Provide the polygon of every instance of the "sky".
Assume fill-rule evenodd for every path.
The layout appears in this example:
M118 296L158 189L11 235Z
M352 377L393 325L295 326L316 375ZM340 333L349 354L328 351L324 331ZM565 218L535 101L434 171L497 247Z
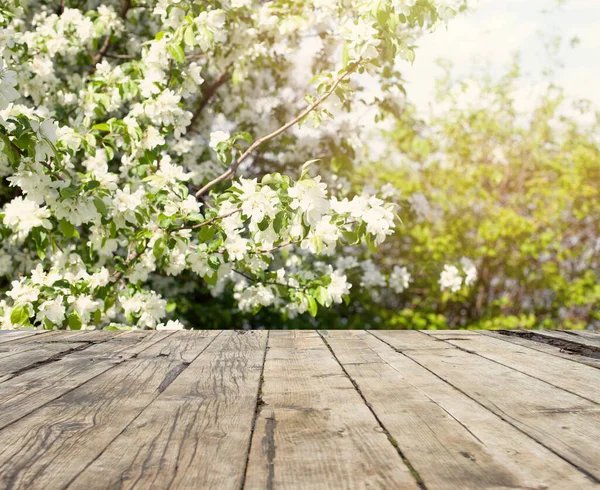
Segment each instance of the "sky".
M450 20L447 26L427 34L419 41L414 64L404 66L405 87L409 98L420 110L425 111L434 98L434 80L443 73L435 61L442 57L453 62L453 75L460 77L471 72L474 67L489 65L492 73L503 73L516 52L520 53L524 78L518 99L525 109L541 94L543 79L542 72L545 66L553 65L556 69L552 77L553 82L564 89L567 96L574 99L588 99L600 110L600 0L566 0L562 6L557 6L557 0L480 0L478 7L472 12ZM546 52L542 35L548 36L561 35L563 42L558 58L564 66L558 66ZM576 36L580 42L575 48L569 48L569 41Z

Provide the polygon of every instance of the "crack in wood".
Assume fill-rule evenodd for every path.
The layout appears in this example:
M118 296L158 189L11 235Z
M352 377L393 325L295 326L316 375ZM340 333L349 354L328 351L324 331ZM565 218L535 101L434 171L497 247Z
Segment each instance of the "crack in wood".
M21 375L26 372L43 366L52 363L59 361L68 355L72 354L76 352L82 351L94 345L99 344L106 341L84 341L80 341L83 345L77 346L65 351L60 352L49 357L45 359L36 362L11 373L7 378L3 379L3 382Z
M263 449L267 458L267 469L268 473L267 482L267 490L272 490L273 488L276 450L275 437L275 430L277 425L277 421L274 412L272 412L270 417L266 417L265 434L262 441L263 445Z
M167 374L163 380L160 384L158 388L158 393L162 393L190 364L188 361L183 363L179 364L172 368Z
M267 353L269 349L269 343L270 333L268 330L264 350L263 359L257 392L256 405L251 425L249 441L247 450L247 454L240 486L240 490L244 490L246 482L247 475L253 438L256 426L256 423L265 403L262 398L262 392L264 381L264 372Z
M561 351L570 354L575 354L595 359L600 359L600 348L588 345L583 345L579 343L563 339L547 337L537 333L529 331L497 330L496 333L503 335L516 337L550 345L561 349Z

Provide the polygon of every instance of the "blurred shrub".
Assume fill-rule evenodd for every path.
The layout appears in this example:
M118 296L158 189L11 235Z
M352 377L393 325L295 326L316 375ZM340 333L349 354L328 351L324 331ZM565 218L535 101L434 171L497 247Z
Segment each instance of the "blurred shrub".
M600 324L600 157L598 117L582 102L573 104L566 101L560 89L550 86L529 112L518 110L532 101L523 101L523 82L517 66L498 81L488 76L462 81L453 80L448 71L438 84L438 97L433 114L421 119L412 106L395 107L395 128L387 134L393 148L376 168L364 169L362 177L381 183L391 183L400 190L403 204L400 215L405 224L381 252L379 262L408 264L415 280L401 297L387 297L384 307L389 328L535 328L583 328ZM442 292L437 281L443 264L457 264L463 256L476 263L478 274L474 284L455 293Z

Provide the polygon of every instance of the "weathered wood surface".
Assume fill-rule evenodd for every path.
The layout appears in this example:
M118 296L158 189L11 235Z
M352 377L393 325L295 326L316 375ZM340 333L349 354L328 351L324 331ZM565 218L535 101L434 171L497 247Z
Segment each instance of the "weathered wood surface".
M340 488L418 488L414 478L373 414L318 334L313 331L284 331L271 333L263 377L262 402L254 432L245 486L250 489L279 488L297 489Z
M584 345L600 348L600 337L595 337L591 334L585 335L587 334L576 331L534 331L536 334L551 338L555 338Z
M84 332L10 332L0 334L0 489L243 489L312 488L477 489L600 489L600 385L599 334L591 332L534 331L504 335L494 332L466 331L304 331Z
M499 333L495 331L479 331L478 333L512 343L543 352L547 354L578 362L590 366L600 368L600 351L597 352L597 358L589 356L594 354L594 350L589 347L588 356L578 353L582 350L587 350L588 346L583 346L583 349L575 348L570 350L563 347L529 339L525 337L520 337L517 335L509 335L505 333Z
M462 392L572 464L582 469L600 481L600 408L598 404L570 393L511 368L458 348L454 347L442 351L416 350L404 354L446 382ZM394 347L398 344L402 345L402 332L375 332L377 336ZM441 339L422 333L434 345L438 345ZM465 343L468 335L459 336Z
M451 333L440 331L430 334L456 347L516 370L586 399L596 403L600 403L600 386L597 369L557 357L550 357L537 351L505 342L501 340L482 335L475 332L469 335L464 335L458 338Z

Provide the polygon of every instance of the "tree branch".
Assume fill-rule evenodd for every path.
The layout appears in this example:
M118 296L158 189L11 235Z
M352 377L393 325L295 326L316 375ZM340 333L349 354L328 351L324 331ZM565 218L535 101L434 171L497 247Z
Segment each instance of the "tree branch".
M288 122L278 129L271 133L258 139L222 174L201 188L194 196L198 199L214 186L221 182L233 177L241 163L247 158L262 144L278 136L302 120L330 96L344 79L358 68L360 60L351 65L342 75L338 77L330 89L318 98L296 117Z
M208 86L205 92L203 90L203 96L198 106L194 112L190 123L190 127L194 125L195 122L209 102L210 100L215 94L220 87L228 81L231 77L229 70L232 67L229 64L220 74L217 78L212 85Z
M96 65L101 62L103 58L107 53L110 47L110 31L106 37L102 46L94 56L92 62L92 66L90 70L90 74L94 73L96 69ZM128 11L131 7L131 0L125 0L122 7L120 11L120 18L125 19Z

